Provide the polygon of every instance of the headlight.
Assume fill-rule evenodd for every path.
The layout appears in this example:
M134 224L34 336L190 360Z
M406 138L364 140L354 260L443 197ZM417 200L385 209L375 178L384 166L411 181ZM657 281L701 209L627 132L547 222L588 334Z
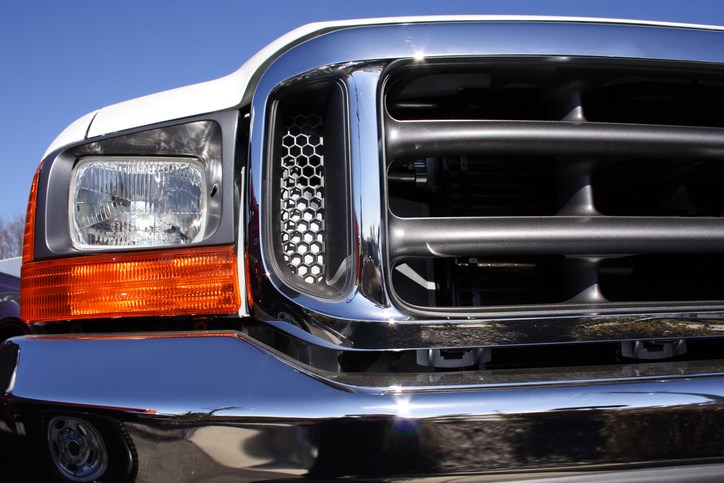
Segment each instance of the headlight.
M207 185L204 167L199 160L192 158L99 156L83 158L75 167L72 175L69 205L70 234L74 245L79 248L104 247L153 247L183 245L203 239L206 223Z
M229 111L207 115L203 119L107 136L67 147L46 157L34 179L28 206L21 281L21 318L27 323L88 319L172 316L228 315L239 312L243 295L239 282L236 238L235 203L238 193L234 173L238 173L236 152L238 112Z

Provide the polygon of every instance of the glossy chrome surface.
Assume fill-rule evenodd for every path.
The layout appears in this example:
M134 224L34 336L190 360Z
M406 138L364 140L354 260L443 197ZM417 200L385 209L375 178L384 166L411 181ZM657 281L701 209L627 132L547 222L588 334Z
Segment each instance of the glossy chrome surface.
M561 317L576 313L576 306L542 320L533 305L514 320L504 320L492 311L483 318L460 312L441 313L438 320L398 308L391 299L384 260L387 254L386 211L384 204L384 161L381 153L379 96L386 66L399 59L422 63L433 59L519 56L549 58L560 62L573 57L597 57L665 60L710 63L724 62L724 54L714 46L724 38L722 32L646 25L584 24L555 21L498 21L484 22L470 21L367 26L337 30L312 38L280 55L262 75L253 97L248 197L252 212L247 222L247 249L259 276L253 288L255 303L253 315L292 333L302 326L319 341L356 348L391 348L532 343L620 339L631 336L624 329L616 331L620 316ZM340 299L326 300L298 293L276 275L265 249L269 235L264 226L270 204L261 194L268 191L265 166L269 146L266 139L269 108L277 89L297 81L331 77L340 80L346 86L349 117L352 214L357 259L347 265L356 281ZM658 304L637 304L635 312L643 308L649 315L628 314L625 304L614 310L638 327L650 325L653 317L680 328L677 332L686 333L689 315L660 313ZM718 335L717 325L721 314L695 314L703 309L694 304L676 309L713 321L706 326L707 335ZM601 339L590 326L604 323L606 336Z
M492 314L487 318L462 316L458 319L447 320L423 318L398 322L393 320L378 324L327 317L314 319L323 321L314 326L314 333L303 333L298 326L288 321L268 318L263 320L280 329L308 342L321 345L334 344L341 348L370 349L398 349L444 347L474 347L533 344L655 339L661 338L718 337L724 335L724 314L717 312L695 313L696 307L691 307L692 313L661 313L610 315L566 316L541 317L535 313L535 307L529 307L527 312L516 318L494 318L496 314ZM656 303L650 303L651 311L656 310Z
M300 476L324 478L343 477L385 478L420 475L482 474L533 469L541 472L579 468L583 465L623 465L642 462L649 466L724 458L724 360L690 364L636 364L628 367L590 370L588 377L571 384L574 369L563 368L543 378L536 370L526 370L526 384L492 374L485 385L486 375L443 374L431 387L412 383L409 375L362 376L356 381L337 381L286 361L251 341L232 333L181 333L122 336L35 336L12 339L3 346L3 354L18 352L17 364L2 369L14 373L15 385L0 398L3 410L0 432L20 435L17 428L32 429L31 421L50 415L97 414L123 423L138 454L139 481L149 481L161 473L177 481L196 481L233 476L244 480Z
M355 231L358 235L359 268L357 275L356 286L361 300L369 301L377 308L387 308L391 305L385 289L387 285L382 267L385 259L384 242L380 216L384 211L384 170L380 158L377 123L378 115L378 104L376 92L383 66L379 64L372 64L352 71L344 77L348 95L350 118L350 143L352 174L353 208L356 225Z

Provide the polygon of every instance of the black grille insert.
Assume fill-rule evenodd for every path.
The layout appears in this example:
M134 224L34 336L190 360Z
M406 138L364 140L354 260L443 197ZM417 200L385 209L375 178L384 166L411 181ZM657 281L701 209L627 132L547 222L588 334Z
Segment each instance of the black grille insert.
M640 78L631 77L616 78L592 89L583 96L583 104L587 119L594 122L608 122L700 126L724 127L724 81L711 79L707 76L699 77L682 76L678 77L670 77L665 75L661 78L644 77Z
M428 216L553 216L560 208L558 200L555 159L528 157L451 157L431 158L419 161L398 161L391 166L388 174L390 191L390 208L397 216L406 216L406 207L415 206L405 202L411 200L425 206Z
M331 81L292 84L278 91L271 109L270 138L272 142L267 167L268 192L266 226L268 231L269 251L274 254L278 275L295 288L321 296L334 297L348 281L348 274L339 271L350 251L347 174L346 109L344 91L338 83Z
M593 173L592 186L595 207L602 215L619 216L677 216L690 217L707 216L720 217L724 206L724 163L717 161L665 159L634 159L622 162L598 165Z
M676 301L721 300L724 296L724 255L697 255L663 254L661 255L640 255L609 259L601 262L599 266L599 283L602 294L609 300L626 302L631 301Z

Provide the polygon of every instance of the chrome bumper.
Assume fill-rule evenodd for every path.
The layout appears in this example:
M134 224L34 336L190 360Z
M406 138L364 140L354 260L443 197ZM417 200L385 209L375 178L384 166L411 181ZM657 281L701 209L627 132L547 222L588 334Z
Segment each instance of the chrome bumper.
M722 361L712 361L688 368L686 364L663 366L665 375L639 377L634 369L629 377L565 380L565 369L543 383L505 382L499 373L485 385L486 373L478 374L475 385L465 378L441 378L442 385L414 386L403 376L379 375L378 384L354 385L296 366L237 333L178 334L103 336L29 336L7 340L0 353L1 441L30 445L43 443L42 424L51 415L71 413L117 422L127 437L139 481L202 481L217 477L250 480L298 477L416 478L420 476L487 475L508 478L517 475L585 473L646 467L724 462L724 374ZM706 473L724 474L723 466L706 466Z

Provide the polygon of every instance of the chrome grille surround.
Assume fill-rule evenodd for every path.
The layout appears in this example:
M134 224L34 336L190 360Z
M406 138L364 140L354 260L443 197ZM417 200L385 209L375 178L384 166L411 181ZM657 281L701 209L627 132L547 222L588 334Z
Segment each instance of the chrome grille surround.
M391 25L336 30L308 40L281 55L264 73L254 94L251 146L251 204L260 208L249 218L248 243L252 260L264 275L253 288L258 316L289 332L306 323L314 327L309 337L339 346L379 348L498 345L601 340L591 327L607 323L607 340L625 339L632 324L644 326L659 320L681 328L682 335L693 318L707 326L707 335L718 336L723 305L718 301L671 304L657 302L619 302L600 306L600 293L591 291L565 307L535 304L500 310L417 310L395 296L391 263L409 257L437 258L423 247L454 247L455 256L473 257L481 252L477 241L470 248L451 240L450 234L475 233L474 222L452 218L439 225L432 219L401 221L387 208L387 170L390 156L389 137L400 136L408 148L422 137L410 136L412 122L395 130L383 129L382 99L390 65L397 61L423 64L448 59L479 62L521 55L541 63L585 59L591 61L621 59L708 63L724 63L724 55L712 46L722 40L722 32L646 25L588 24L560 21L539 22L501 21L486 23L462 22ZM332 278L338 269L350 274L351 280L335 299L326 300L287 284L272 256L278 219L270 223L265 210L274 205L265 196L280 196L268 190L269 149L264 137L271 115L267 108L277 90L299 81L334 78L344 85L348 105L350 214L352 247L349 258L337 268L326 267L326 276ZM558 254L571 248L576 262L590 276L595 256L619 246L618 234L627 234L626 244L650 247L652 236L635 236L638 220L633 216L612 224L608 217L597 217L593 223L594 232L605 234L588 247L579 246L580 238L588 238L581 227L568 231L565 216L551 225L544 216L531 232L516 242L521 256ZM574 118L545 125L518 121L521 127L532 127L534 135L553 136L554 131L563 134L558 147L574 153L591 145L583 138L571 143L581 133L612 138L632 132L644 140L651 131L632 124L600 130L592 124L579 128ZM721 248L718 220L683 220L674 224L675 243L691 241L690 232L703 227L703 238L696 238L694 251L718 252ZM703 150L719 144L714 132L701 136L690 130ZM519 141L501 138L489 144L502 152ZM657 139L671 140L676 127L655 128ZM653 220L656 233L668 231L667 220ZM656 253L665 253L662 237L655 236ZM470 140L482 144L475 127L469 126ZM420 228L409 241L403 233L414 226ZM628 41L614 46L606 39L626 37ZM634 148L646 151L654 142L643 141ZM562 227L571 238L555 239ZM521 146L535 151L535 142ZM281 313L293 315L291 324ZM324 185L331 184L329 171Z

